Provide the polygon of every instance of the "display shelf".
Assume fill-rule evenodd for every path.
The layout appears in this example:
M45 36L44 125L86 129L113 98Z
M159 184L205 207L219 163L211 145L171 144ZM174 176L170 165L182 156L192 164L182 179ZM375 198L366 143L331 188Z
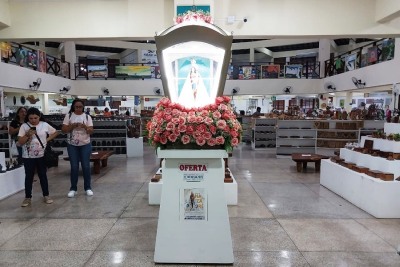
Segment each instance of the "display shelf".
M240 116L242 117L238 117L238 119L241 123L242 129L242 141L248 143L250 143L252 140L252 119L254 119L250 116Z
M400 191L400 182L396 181L385 181L371 177L365 174L360 173L339 165L329 160L322 160L320 179L320 184L377 218L400 218L400 203L398 200L398 195ZM341 148L341 155L347 157L348 153L352 158L353 154L351 152L358 153L350 150L344 152ZM374 168L374 165L364 166L370 168ZM376 158L376 157L369 163L373 164ZM357 158L361 153L354 154ZM391 162L386 160L385 159L385 163ZM364 160L362 164L367 164Z
M316 132L314 128L314 120L278 120L276 130L276 153L277 157L284 157L289 156L293 153L315 153Z
M252 148L254 149L258 149L275 148L276 146L276 119L258 118L254 118L254 124L252 128Z
M0 173L0 200L1 200L24 189L25 187L24 183L25 181L25 174L24 167L20 167L13 170L8 171L4 173Z

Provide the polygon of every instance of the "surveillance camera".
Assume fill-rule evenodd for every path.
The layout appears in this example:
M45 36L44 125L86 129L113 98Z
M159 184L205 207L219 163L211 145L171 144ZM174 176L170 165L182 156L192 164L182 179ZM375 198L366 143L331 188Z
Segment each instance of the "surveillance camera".
M243 19L244 23L245 23L249 20L246 18Z

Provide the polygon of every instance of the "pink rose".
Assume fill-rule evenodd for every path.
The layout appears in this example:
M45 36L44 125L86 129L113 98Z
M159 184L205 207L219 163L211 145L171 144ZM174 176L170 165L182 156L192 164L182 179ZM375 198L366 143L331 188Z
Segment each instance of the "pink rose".
M173 122L168 122L166 128L166 130L171 131L175 128L175 126Z
M214 111L212 115L214 119L218 119L221 118L221 113L219 111L215 111L215 113Z
M180 116L179 119L179 124L183 124L187 121L186 120L184 116Z
M196 142L199 146L203 146L206 142L207 141L203 138L200 137L196 138Z
M166 114L170 114L168 115L172 114L172 109L170 108L165 108L164 113Z
M208 140L207 139L207 144L210 146L215 146L217 142L216 143L216 139L212 138Z
M212 138L212 134L209 132L205 132L204 134L204 138L207 140L211 139Z
M180 134L180 132L178 128L176 128L173 130L173 134L177 135L178 137Z
M163 131L162 127L158 126L155 131L158 133L162 133Z
M186 128L186 133L190 135L192 135L194 131L194 127L192 125L188 125Z
M175 142L177 138L177 135L173 134L171 134L168 136L168 140L172 142Z
M225 140L223 136L220 136L216 137L216 140L217 144L221 145L224 144Z
M196 117L193 115L189 115L187 119L187 122L190 123L196 123Z
M163 118L164 118L164 120L168 122L171 121L172 117L171 115L167 114L165 114Z
M211 125L213 123L213 119L209 117L207 117L204 119L204 123L207 125Z
M204 119L202 118L204 117L198 116L196 118L196 123L202 123Z
M190 143L190 137L187 135L183 135L181 139L181 141L183 144L187 144Z
M156 134L155 136L154 134L153 141L156 142L160 142L160 135Z
M167 106L172 102L167 98L166 99L165 97L161 99L160 102L162 105Z
M179 124L179 118L173 118L172 117L171 122L175 124Z
M215 104L218 105L224 102L224 98L222 97L217 97L215 101Z
M178 127L179 132L186 132L187 126L183 124L179 124Z
M221 130L225 129L226 125L227 127L226 121L222 120L218 120L216 124L218 129L222 129Z
M232 138L231 143L232 146L237 146L239 142L238 138Z
M239 135L237 131L233 130L231 130L230 133L231 136L234 137L238 137L238 135Z
M218 107L219 110L226 111L228 108L226 105L221 103Z
M214 125L210 125L209 128L210 132L214 135L216 134L216 129L217 129Z
M180 115L180 111L179 110L175 108L175 109L172 110L172 116L177 117Z
M166 144L167 142L167 137L163 136L161 136L160 139L160 143L162 144Z
M226 96L222 96L223 99L225 103L230 103L231 99L230 97Z

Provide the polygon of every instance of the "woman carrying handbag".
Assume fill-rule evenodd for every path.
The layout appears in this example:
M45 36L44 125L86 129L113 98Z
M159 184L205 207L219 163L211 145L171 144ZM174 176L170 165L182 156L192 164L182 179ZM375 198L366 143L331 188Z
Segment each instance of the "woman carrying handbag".
M46 143L55 138L58 134L55 128L54 128L47 123L40 120L41 116L41 112L36 108L30 108L27 112L25 123L21 125L18 135L18 141L19 145L22 145L22 154L25 172L25 198L21 205L23 208L31 205L33 179L36 168L39 177L43 195L43 201L47 204L53 203L53 201L49 196L47 173L47 168L43 159Z

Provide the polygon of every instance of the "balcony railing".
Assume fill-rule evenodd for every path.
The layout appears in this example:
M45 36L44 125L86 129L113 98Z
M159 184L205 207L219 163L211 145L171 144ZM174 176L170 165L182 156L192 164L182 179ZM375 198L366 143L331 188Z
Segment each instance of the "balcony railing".
M325 61L324 77L332 76L335 75L376 64L390 60L394 59L395 45L395 39L381 39L381 40L373 42L353 50L347 52Z
M264 79L299 78L297 79L320 79L320 62L306 62L302 64L281 64L281 65L268 62L261 63L247 62L245 63L234 63L228 66L228 71L227 80L241 80ZM136 80L155 79L161 79L160 67L156 64L133 63L117 64L97 64L75 63L75 79L85 79L89 80L96 79L120 79L125 80L132 79Z
M1 61L3 62L12 64L38 71L57 76L65 77L70 79L70 62L63 62L59 59L50 55L46 54L44 51L32 49L32 48L16 43L8 43L11 47L8 51L2 50L1 53Z

